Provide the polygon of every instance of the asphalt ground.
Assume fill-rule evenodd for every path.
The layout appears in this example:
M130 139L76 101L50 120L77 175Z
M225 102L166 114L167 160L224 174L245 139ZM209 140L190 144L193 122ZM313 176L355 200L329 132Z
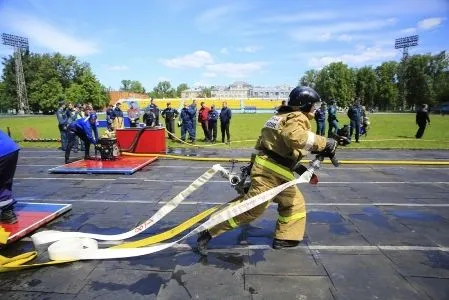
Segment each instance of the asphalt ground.
M207 258L201 258L190 249L195 245L194 237L185 241L178 247L147 256L126 259L82 261L58 266L0 274L0 293L2 299L281 299L449 299L449 166L354 165L346 164L337 168L326 164L317 172L320 182L317 186L306 184L300 186L306 200L308 211L306 237L299 249L272 250L270 246L276 218L276 207L272 204L262 218L249 225L224 234L210 242L211 250ZM105 234L115 234L127 231L146 219L211 166L214 162L203 162L161 159L130 176L120 175L69 175L49 174L47 170L64 162L62 151L31 149L21 149L13 188L18 201L71 203L72 210L40 230L78 231ZM235 197L236 193L224 179L218 176L193 194L181 205L146 232L132 239L139 239L165 230L214 205L226 202ZM340 151L337 156L342 160L449 160L449 151L361 151ZM179 149L172 153L194 156L248 157L251 150L209 150ZM1 255L11 256L35 249L29 237L0 250ZM40 260L48 259L43 247ZM221 163L228 168L231 163Z

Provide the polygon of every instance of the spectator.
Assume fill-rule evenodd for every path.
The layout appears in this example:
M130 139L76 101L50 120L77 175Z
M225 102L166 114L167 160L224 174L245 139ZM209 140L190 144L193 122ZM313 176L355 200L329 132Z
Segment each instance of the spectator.
M211 141L210 132L209 133L208 122L208 117L210 109L205 105L205 102L201 102L201 107L198 113L198 121L201 125L204 133L205 139L202 141L207 142Z
M175 133L175 127L174 122L176 118L177 118L179 114L177 110L171 107L171 103L169 101L167 104L167 108L162 111L161 115L165 120L166 129L170 134L168 136L169 139L174 139Z
M417 111L416 116L416 123L419 127L417 132L416 133L415 137L418 139L420 139L423 135L426 128L427 122L430 126L430 120L428 112L428 108L427 104L422 104L420 109Z
M227 102L223 102L222 105L222 109L220 112L219 119L220 117L221 127L222 143L225 143L225 133L227 137L227 142L229 145L230 141L230 129L229 131L231 116L232 118L232 112L227 106Z
M159 120L159 114L160 112L158 106L154 103L154 99L152 98L151 97L149 108L154 114L155 118L155 122L154 126L158 126L160 125Z
M58 128L60 132L61 144L61 150L65 152L67 145L67 129L68 121L67 116L66 105L64 100L60 100L59 103L59 107L56 113L57 118L58 122Z
M213 104L212 103L211 108L208 113L208 122L209 136L211 140L212 143L216 143L217 133L217 122L219 115L218 111L215 110L215 105Z
M106 112L106 116L107 128L109 131L113 131L113 125L115 117L114 113L114 109L113 105L109 104L107 109Z
M189 138L192 143L195 143L195 133L193 129L195 123L194 118L195 112L191 106L188 107L186 103L180 113L181 127L181 140L184 141L186 140L186 135L187 131L189 134Z
M133 128L137 127L140 117L140 111L136 103L135 102L131 102L130 104L130 108L128 110L128 117L130 121L130 127Z
M351 140L355 129L355 135L356 143L359 143L360 130L361 110L360 106L359 101L355 101L353 105L348 109L347 116L349 117L350 121L350 140Z
M330 138L335 134L337 134L338 129L339 131L339 126L338 122L337 115L336 101L333 99L331 99L329 104L330 104L328 108L328 123L329 127L328 132L328 138Z
M191 113L193 128L192 127L193 133L193 135L196 136L196 118L197 108L197 104L195 98L194 100L193 98L192 103L189 107Z
M322 103L320 108L315 111L315 118L317 127L316 134L318 135L325 136L325 131L326 111L326 107L325 103Z
M113 111L114 119L113 128L116 129L120 129L124 128L123 113L123 112L121 109L121 103L119 102L117 102L115 107ZM89 114L89 111L88 112Z

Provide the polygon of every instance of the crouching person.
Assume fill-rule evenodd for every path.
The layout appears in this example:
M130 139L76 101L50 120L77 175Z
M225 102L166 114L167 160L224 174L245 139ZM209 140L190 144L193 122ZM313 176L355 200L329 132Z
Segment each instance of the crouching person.
M67 132L68 142L69 147L66 148L65 157L65 164L69 163L70 151L72 147L75 142L77 137L84 142L85 146L85 154L84 159L91 159L90 154L90 144L97 144L98 138L98 130L96 125L97 117L96 113L90 113L87 118L79 119L69 125ZM91 133L94 132L95 138Z
M0 220L2 223L13 224L17 222L17 218L14 209L14 205L16 202L13 196L12 189L13 179L15 172L20 148L18 146L10 137L0 130L0 212L1 210Z

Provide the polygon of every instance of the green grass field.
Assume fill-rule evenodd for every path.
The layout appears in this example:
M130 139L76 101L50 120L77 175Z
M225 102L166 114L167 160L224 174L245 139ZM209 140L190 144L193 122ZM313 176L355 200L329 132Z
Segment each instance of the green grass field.
M427 127L426 131L423 138L419 140L414 139L417 128L414 114L384 114L378 113L370 115L371 126L367 137L363 136L359 144L353 143L347 148L383 148L406 149L449 149L449 116L431 115L431 125ZM235 148L253 147L257 138L261 128L265 122L270 116L269 114L234 114L231 124L231 145L216 144L212 145L201 142L196 143L198 147ZM38 138L59 138L59 133L55 116L38 116L34 117L0 117L0 129L6 131L6 127L10 127L11 132L14 139L20 141L34 132ZM22 147L56 148L60 144L52 142L41 143L35 142L19 142ZM197 141L204 139L201 127L197 125ZM345 124L350 124L348 118L343 115L339 116L340 125ZM170 141L167 146L176 147L191 147ZM180 135L180 129L176 127L176 133L179 138ZM221 140L221 133L218 127L219 132L217 140ZM314 131L316 122L312 121ZM101 136L103 129L100 129Z

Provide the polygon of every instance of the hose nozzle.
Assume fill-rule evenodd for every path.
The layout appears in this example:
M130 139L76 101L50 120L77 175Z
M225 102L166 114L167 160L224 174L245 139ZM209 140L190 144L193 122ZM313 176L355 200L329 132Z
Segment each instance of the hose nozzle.
M234 174L230 174L229 177L229 181L232 186L234 186L240 183L241 180L239 176Z

